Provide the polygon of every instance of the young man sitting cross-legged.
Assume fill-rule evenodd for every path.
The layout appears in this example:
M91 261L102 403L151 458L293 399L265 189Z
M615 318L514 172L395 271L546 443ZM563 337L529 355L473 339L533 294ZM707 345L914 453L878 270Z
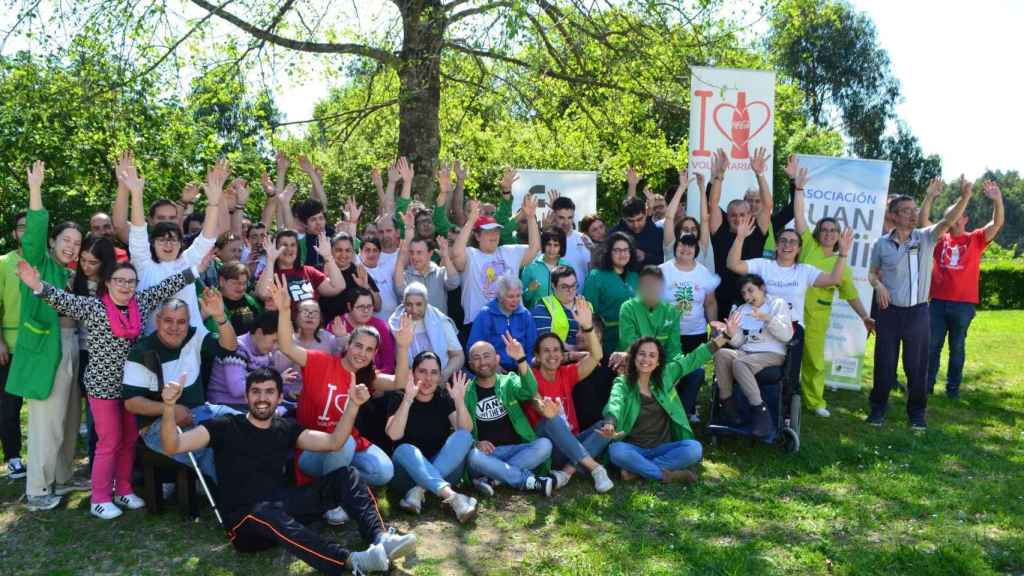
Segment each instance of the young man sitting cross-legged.
M302 488L288 488L283 471L293 449L324 452L339 450L348 439L359 409L371 397L368 389L362 384L351 387L342 419L332 433L302 429L296 422L274 415L282 397L283 381L274 369L257 369L246 377L246 396L249 412L218 417L207 421L180 435L174 423L174 409L187 376L183 375L163 388L164 413L161 422L161 439L165 453L172 455L212 447L220 488L220 503L229 539L239 552L256 552L281 543L299 558L322 573L340 574L351 570L355 573L389 570L390 561L413 551L417 542L414 534L400 535L385 529L373 496L355 468L341 467ZM327 510L341 506L356 520L361 536L372 544L366 551L350 552L335 542L325 539L303 524L318 520Z

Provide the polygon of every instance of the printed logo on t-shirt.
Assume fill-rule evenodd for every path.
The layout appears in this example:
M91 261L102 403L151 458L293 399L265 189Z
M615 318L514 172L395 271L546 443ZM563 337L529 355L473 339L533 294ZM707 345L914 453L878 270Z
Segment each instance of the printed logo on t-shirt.
M289 293L293 302L299 302L313 299L313 286L306 278L288 280L288 287Z
M497 288L496 283L498 278L508 273L509 269L508 265L498 252L487 266L483 267L481 271L480 286L485 297L488 301L497 297Z
M950 243L946 243L941 251L940 260L940 266L947 269L956 270L960 270L965 268L964 257L964 247L958 244Z
M327 397L324 404L322 413L318 417L318 422L323 425L327 425L331 423L329 413L332 405L337 412L342 412L348 397L348 393L335 393L338 388L336 384L327 384Z
M507 411L497 396L492 396L478 400L476 407L476 415L478 420L485 421L495 421L499 420L507 415Z
M688 316L693 309L694 301L694 285L690 282L676 283L673 290L674 304L676 308L680 311L683 316Z

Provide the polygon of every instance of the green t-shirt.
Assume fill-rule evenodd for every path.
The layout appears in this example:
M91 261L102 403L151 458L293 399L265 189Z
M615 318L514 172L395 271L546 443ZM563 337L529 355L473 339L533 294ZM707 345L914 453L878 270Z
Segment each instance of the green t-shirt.
M584 288L584 296L604 323L605 327L602 340L602 346L605 351L618 351L619 333L619 317L622 304L634 296L636 287L638 283L638 274L634 271L628 271L622 276L610 270L594 269L589 273Z

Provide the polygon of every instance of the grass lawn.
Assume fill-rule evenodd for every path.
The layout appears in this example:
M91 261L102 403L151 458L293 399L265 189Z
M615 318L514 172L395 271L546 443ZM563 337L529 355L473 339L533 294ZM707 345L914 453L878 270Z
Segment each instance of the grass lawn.
M415 529L420 538L418 557L398 563L395 574L627 574L703 575L842 574L847 575L1024 574L1024 324L1024 311L979 313L969 337L963 401L951 402L940 393L930 398L928 432L919 436L908 431L903 409L905 396L895 393L887 424L880 430L864 425L868 392L826 392L833 415L829 420L805 416L801 452L789 456L774 448L733 441L705 452L701 483L693 487L619 483L609 495L594 495L588 479L579 478L550 501L499 491L497 500L484 500L475 526L459 527L431 500L422 516L413 519L381 499L385 520L403 530ZM243 556L233 551L207 510L197 524L185 523L171 510L156 518L137 511L107 524L88 516L88 496L76 495L57 511L30 514L18 503L24 483L0 479L0 565L7 574L49 573L66 574L309 574L312 570L279 550ZM351 547L362 547L354 527L324 528Z

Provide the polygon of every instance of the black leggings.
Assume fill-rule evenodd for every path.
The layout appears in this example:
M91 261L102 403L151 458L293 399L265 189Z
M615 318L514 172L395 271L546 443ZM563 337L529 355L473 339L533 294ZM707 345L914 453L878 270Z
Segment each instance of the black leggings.
M349 572L344 564L351 553L338 543L326 539L305 525L319 519L325 511L342 506L350 517L354 518L362 537L371 544L385 531L374 497L354 467L342 467L318 479L310 486L288 489L277 499L258 502L231 524L227 535L238 552L258 552L282 544L294 555L322 573L329 574L341 574Z
M23 397L6 393L6 387L10 366L13 359L13 354L6 365L0 366L0 444L2 444L5 462L20 457L22 446L22 437L20 421L20 414L23 403Z

